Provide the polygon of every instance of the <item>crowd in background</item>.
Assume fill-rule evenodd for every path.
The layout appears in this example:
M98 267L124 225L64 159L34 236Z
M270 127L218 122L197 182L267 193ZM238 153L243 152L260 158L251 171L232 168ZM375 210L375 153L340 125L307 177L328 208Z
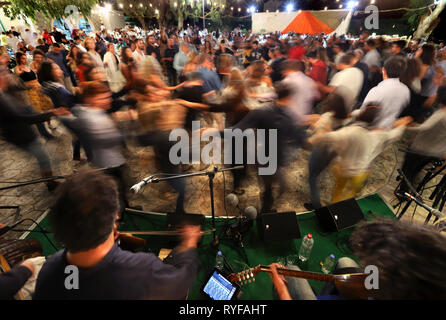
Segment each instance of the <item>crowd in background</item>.
M104 114L104 124L108 119L110 128L101 134L123 139L113 147L94 143L90 126L79 116L59 118L73 133L73 158L79 161L81 145L93 166L107 169L119 179L124 193L126 162L119 149L125 143L122 132L116 124L120 110L131 110L122 120L137 119L146 132L138 137L141 144L155 146L161 169L171 173L182 169L167 162L166 133L177 127L191 128L191 121L201 119L221 130L226 127L282 128L282 139L294 138L299 145L312 146L309 168L312 200L308 207L321 207L317 177L331 164L337 181L332 201L338 201L358 194L369 174L370 165L387 144L400 138L404 130L392 131L395 121L401 117L422 125L438 108L437 90L443 85L446 68L446 52L442 44L400 40L392 41L370 37L366 31L357 39L348 39L343 36L280 34L258 35L236 29L230 32L217 30L213 32L190 26L180 32L175 28L147 31L127 25L125 29L109 31L102 26L100 31L88 34L74 29L70 40L59 30L44 30L39 38L27 28L22 35L13 28L7 34L7 45L1 48L1 65L9 69L13 76L8 93L24 106L21 111L38 114L62 108L69 113L87 105L88 95L96 102L101 90L110 94L110 101ZM437 136L438 145L415 142L408 157L419 165L404 166L411 180L429 158L446 155L442 138ZM273 109L286 111L282 116L295 131L285 131L276 111L271 116L261 113L280 100L280 93L287 107ZM40 135L53 140L53 121L37 122ZM265 179L264 210L271 209L269 194L271 179ZM172 184L180 195L177 209L181 211L185 184L176 182ZM234 174L234 191L240 194L240 182L244 175L243 171ZM39 161L45 177L51 173L49 159ZM281 167L286 166L285 142L283 147L278 159ZM282 182L280 169L272 180ZM87 112L85 117L93 119L97 116ZM352 125L355 119L366 124ZM42 159L43 150L38 150L38 159ZM91 85L102 83L102 90ZM268 117L268 123L262 123L262 117ZM357 131L365 134L362 141Z
M180 173L185 167L169 162L169 149L175 143L169 140L169 133L176 128L192 129L192 121L199 120L209 128L276 129L278 133L277 149L278 169L274 175L262 176L263 188L261 213L274 210L273 183L279 183L281 192L285 189L284 170L289 162L289 148L304 148L312 150L308 165L311 197L305 207L312 209L322 207L319 186L321 173L330 167L336 181L332 196L332 203L358 196L370 174L373 162L387 146L400 140L406 132L413 132L402 170L412 183L427 162L446 158L446 50L443 45L417 40L408 42L404 40L388 41L381 37L373 38L366 31L355 40L341 36L286 34L275 33L261 35L244 32L239 28L229 32L218 30L211 32L190 26L180 31L175 28L147 31L128 26L121 30L101 30L90 35L75 29L70 39L55 28L50 32L45 29L39 37L27 30L22 34L13 29L7 33L6 45L0 48L0 126L3 138L35 156L38 161L43 178L52 176L51 158L38 138L57 139L55 126L60 123L73 134L73 159L80 160L83 149L90 165L117 179L121 208L130 207L126 195L129 190L127 160L122 150L126 147L128 135L132 135L141 146L153 146L157 158L158 172ZM185 183L182 179L169 182L178 194L176 212L184 212ZM246 169L234 171L232 191L240 195L244 193L241 183L246 173ZM52 181L47 183L49 190L54 190L58 184ZM50 290L39 288L43 298ZM408 190L404 183L401 191Z

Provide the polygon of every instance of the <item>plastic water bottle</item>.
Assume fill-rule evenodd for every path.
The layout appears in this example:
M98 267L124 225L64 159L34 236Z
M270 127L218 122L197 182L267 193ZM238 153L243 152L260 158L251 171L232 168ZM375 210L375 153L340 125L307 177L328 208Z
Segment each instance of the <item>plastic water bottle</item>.
M224 259L221 251L218 251L216 257L216 263L215 267L219 270L223 270L224 264Z
M322 265L322 270L325 274L329 274L335 263L335 256L332 254L330 254L325 260L323 264Z
M311 234L307 234L309 235L306 235L302 241L302 242L298 255L300 260L303 262L307 261L309 259L314 242L314 240Z

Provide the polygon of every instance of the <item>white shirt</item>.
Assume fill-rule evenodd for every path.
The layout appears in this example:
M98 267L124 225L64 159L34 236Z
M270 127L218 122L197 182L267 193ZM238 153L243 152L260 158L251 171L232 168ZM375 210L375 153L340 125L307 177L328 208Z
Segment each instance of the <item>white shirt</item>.
M401 127L388 131L371 131L361 126L361 123L345 127L339 130L323 134L321 142L328 143L334 147L337 154L337 160L341 168L343 177L353 177L369 170L372 163L377 156L387 147L388 143L398 140L404 132L405 128Z
M362 71L358 68L352 67L343 70L335 74L330 82L329 86L337 87L337 93L341 95L344 98L345 106L348 112L350 112L355 104L356 104L357 98L362 88L364 76Z
M15 53L17 50L17 45L19 41L20 43L20 40L16 37L14 36L10 37L8 36L6 41L7 41L8 46L10 46Z
M381 66L381 56L377 50L375 49L373 49L366 54L362 62L366 63L369 67L370 68L374 66L380 68Z
M141 53L138 52L138 50L135 50L132 55L136 62L137 63L138 63L143 59L145 55L143 51L141 49Z
M295 117L295 121L301 121L304 116L312 113L313 102L319 98L320 94L314 81L314 80L307 76L301 72L295 72L289 75L282 81L287 85L292 88L293 94L291 100L292 100L291 109L292 113Z
M365 99L361 110L369 103L379 103L381 110L376 119L374 125L378 128L384 128L386 129L391 128L394 122L404 109L410 102L410 91L407 86L402 83L396 78L384 80L375 87L371 89Z
M103 62L100 54L96 52L88 52L92 58L96 63L97 67L103 68L104 66L103 67Z

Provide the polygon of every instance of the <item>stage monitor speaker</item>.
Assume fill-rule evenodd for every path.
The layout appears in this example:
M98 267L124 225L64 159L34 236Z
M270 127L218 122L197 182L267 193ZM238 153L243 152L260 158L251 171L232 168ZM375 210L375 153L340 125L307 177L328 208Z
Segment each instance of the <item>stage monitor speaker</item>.
M365 220L364 215L356 200L352 198L347 200L336 203L316 210L316 216L320 227L323 232L338 232L352 227L362 220Z
M202 226L203 228L205 221L205 216L202 214L186 214L168 213L166 216L166 220L168 229L176 229L180 226L186 224L191 225Z
M294 239L299 239L301 236L297 217L295 212L284 212L280 213L268 213L260 214L257 220L258 232L261 239L266 242L277 241L282 241Z

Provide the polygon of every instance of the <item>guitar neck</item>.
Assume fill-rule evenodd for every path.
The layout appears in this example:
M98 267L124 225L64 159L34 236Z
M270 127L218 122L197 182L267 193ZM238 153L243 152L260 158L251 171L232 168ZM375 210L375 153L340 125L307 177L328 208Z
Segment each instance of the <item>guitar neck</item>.
M308 272L294 270L282 268L277 268L278 273L285 276L303 278L303 279L319 281L326 282L334 282L334 276L332 275L323 274ZM266 266L261 266L260 269L261 271L271 273L271 271L270 267Z

